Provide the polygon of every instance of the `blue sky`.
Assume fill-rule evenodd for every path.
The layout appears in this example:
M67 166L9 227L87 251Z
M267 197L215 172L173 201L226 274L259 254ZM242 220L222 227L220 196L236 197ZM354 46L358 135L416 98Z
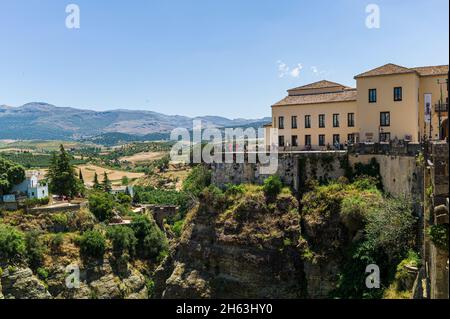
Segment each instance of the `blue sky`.
M354 75L389 62L411 67L425 65L448 64L449 56L449 0L370 0L313 1L287 0L135 0L131 1L113 0L0 0L0 104L18 106L31 101L42 101L57 105L102 110L121 108L150 110L170 114L189 115L220 115L232 118L257 118L270 115L270 105L284 97L286 89L324 79L354 86ZM79 5L81 13L81 29L70 30L65 27L65 8L70 2ZM365 8L371 2L380 6L380 29L368 29L365 25L366 15Z

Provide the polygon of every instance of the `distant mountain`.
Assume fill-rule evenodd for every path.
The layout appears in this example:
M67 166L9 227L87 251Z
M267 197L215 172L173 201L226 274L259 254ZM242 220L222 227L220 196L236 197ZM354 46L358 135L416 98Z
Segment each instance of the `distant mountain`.
M215 116L207 116L192 118L184 116L162 114L157 112L122 109L100 112L67 107L57 107L51 104L34 102L18 107L13 107L4 105L0 105L0 139L85 139L100 136L106 133L123 133L128 138L135 136L148 137L159 136L153 133L169 133L173 128L179 127L191 129L193 120L202 120L204 127L234 127L259 126L266 122L270 121L270 118L256 119L231 119Z

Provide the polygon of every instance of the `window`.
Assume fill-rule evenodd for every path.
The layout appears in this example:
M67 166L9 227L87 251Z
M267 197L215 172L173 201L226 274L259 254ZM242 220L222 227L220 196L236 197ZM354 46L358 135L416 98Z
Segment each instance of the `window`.
M354 117L354 113L348 113L348 127L354 127L355 125Z
M339 127L339 114L333 114L333 127Z
M311 135L305 135L305 146L311 146Z
M354 144L355 142L355 134L348 134L347 138L347 142L350 144Z
M384 133L380 133L379 140L381 142L389 142L390 140L390 133L386 132L382 132Z
M319 128L325 128L325 114L319 114Z
M292 129L297 129L297 116L292 116L291 119L291 125Z
M402 101L402 87L395 87L394 90L394 101Z
M279 129L284 129L284 117L280 116L279 119Z
M292 141L292 145L293 147L297 147L298 145L298 137L297 135L293 135L291 139Z
M334 134L333 137L333 145L340 144L340 135L338 134Z
M380 115L380 126L390 126L390 112L381 112Z
M280 143L278 143L280 147L284 147L285 143L284 140L284 136L279 136L278 138L279 142Z
M369 89L369 103L376 103L377 101L377 90L375 89Z
M305 115L305 128L311 128L311 116L309 115Z
M325 135L321 134L320 136L319 134L319 146L325 146Z

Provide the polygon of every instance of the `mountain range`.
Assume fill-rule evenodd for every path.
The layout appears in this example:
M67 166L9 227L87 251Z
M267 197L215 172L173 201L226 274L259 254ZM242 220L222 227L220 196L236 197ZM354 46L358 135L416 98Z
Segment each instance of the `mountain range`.
M270 122L271 118L253 119L230 119L218 116L189 117L176 115L170 115L149 111L119 109L103 112L67 107L59 107L46 103L34 102L18 107L0 105L0 139L83 139L90 138L104 134L118 133L141 137L154 134L165 134L178 127L192 129L193 120L202 120L203 127L236 127L247 126L259 127L266 122Z

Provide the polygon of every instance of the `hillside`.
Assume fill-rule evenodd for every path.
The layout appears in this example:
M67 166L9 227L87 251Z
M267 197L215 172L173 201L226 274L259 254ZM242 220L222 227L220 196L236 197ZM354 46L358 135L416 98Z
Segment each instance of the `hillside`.
M73 139L90 137L108 133L120 133L138 136L150 135L156 133L166 133L177 127L192 128L192 120L197 119L202 120L206 127L227 127L244 126L254 123L262 123L267 122L267 118L257 120L237 119L233 120L216 116L209 116L193 118L176 115L167 115L151 111L129 110L121 109L101 112L67 107L59 107L45 103L29 103L19 107L0 106L0 139Z

